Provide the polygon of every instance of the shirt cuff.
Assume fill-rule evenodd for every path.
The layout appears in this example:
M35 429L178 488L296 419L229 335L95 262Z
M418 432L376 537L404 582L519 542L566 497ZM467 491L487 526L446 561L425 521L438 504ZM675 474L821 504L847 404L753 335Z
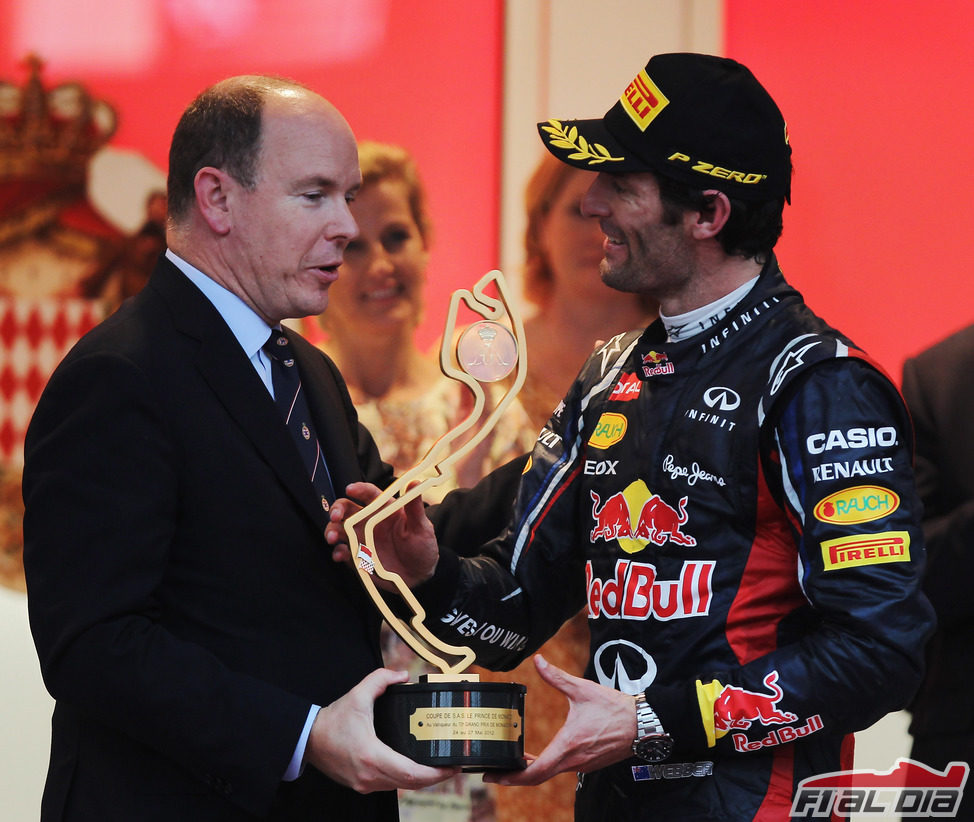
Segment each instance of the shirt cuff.
M288 767L282 778L282 781L290 782L296 780L300 776L303 771L304 765L304 756L311 729L320 707L316 705L312 705Z

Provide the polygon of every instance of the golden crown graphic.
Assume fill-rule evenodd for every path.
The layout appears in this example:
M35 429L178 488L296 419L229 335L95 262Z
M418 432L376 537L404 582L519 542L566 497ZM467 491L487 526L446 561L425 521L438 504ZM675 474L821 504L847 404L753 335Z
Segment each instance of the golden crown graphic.
M33 53L24 60L29 75L23 87L0 79L0 182L16 179L49 180L65 183L84 181L91 156L110 139L118 125L115 109L105 101L94 99L79 82L68 82L46 90L42 82L43 61Z

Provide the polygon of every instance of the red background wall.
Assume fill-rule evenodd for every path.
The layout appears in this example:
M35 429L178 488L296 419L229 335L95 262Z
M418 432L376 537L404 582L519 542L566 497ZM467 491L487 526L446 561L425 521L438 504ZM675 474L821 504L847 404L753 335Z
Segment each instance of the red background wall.
M877 357L898 381L904 358L974 319L974 238L964 205L974 174L970 169L974 128L974 5L967 0L938 0L930 3L890 0L882 3L829 0L784 3L779 0L725 0L726 54L748 65L780 104L788 124L795 158L792 205L785 213L785 231L778 250L784 271L815 309Z
M429 193L435 232L427 315L427 339L439 332L454 282L471 284L497 263L503 17L501 0L354 0L220 0L85 0L0 0L0 78L23 82L21 62L30 49L46 60L45 80L48 85L76 79L118 108L120 126L111 146L138 150L165 171L169 139L182 110L200 90L223 77L244 73L281 74L303 82L330 99L345 114L358 138L398 142L414 152Z
M898 377L903 358L974 319L971 279L974 245L964 209L974 111L969 104L974 88L974 5L965 0L919 4L906 0L873 3L725 0L725 53L748 64L779 101L790 126L796 161L793 205L786 211L785 234L778 249L786 272L821 313L856 339ZM430 191L436 225L426 339L438 330L449 293L456 284L469 284L497 262L502 23L502 0L355 0L226 0L218 5L202 0L90 0L83 4L59 0L0 0L0 78L21 78L18 62L31 47L48 59L48 82L79 78L119 107L121 126L113 145L139 150L164 169L168 138L182 108L200 88L233 72L285 73L321 91L344 111L359 137L402 142L415 153Z

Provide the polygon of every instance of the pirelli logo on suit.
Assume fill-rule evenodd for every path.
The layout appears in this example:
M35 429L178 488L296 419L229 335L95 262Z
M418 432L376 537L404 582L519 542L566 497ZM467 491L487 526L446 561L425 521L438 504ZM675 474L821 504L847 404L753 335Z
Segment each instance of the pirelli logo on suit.
M854 567L896 562L910 562L910 534L905 531L887 531L874 534L847 536L822 542L821 546L824 564L824 570L828 571Z

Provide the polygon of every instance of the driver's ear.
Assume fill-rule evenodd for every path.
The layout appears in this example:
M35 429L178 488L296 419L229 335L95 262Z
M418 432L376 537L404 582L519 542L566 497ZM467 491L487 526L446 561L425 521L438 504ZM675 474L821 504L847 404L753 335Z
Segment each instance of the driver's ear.
M692 213L696 215L690 226L691 235L696 239L707 239L716 237L726 224L731 214L731 205L729 199L725 193L714 190L708 190L703 192L706 202L702 209Z

